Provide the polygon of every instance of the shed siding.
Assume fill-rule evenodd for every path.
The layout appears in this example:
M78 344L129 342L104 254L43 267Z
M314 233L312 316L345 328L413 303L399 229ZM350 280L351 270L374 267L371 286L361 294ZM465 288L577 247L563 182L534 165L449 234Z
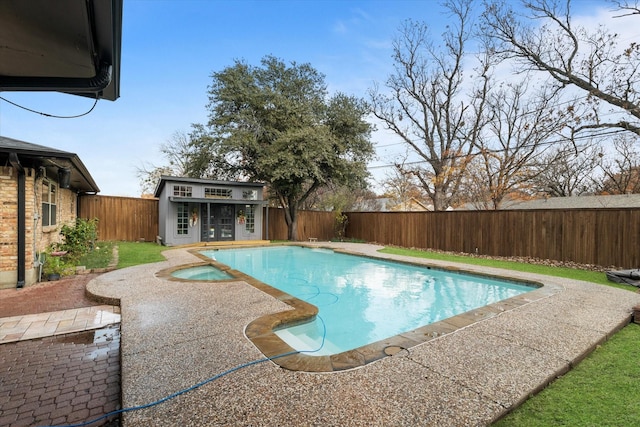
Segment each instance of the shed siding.
M248 185L244 183L239 184L214 182L209 183L200 181L196 182L190 182L183 179L176 181L167 179L162 188L159 195L159 230L158 234L162 239L163 244L171 246L197 243L202 241L202 219L201 207L209 204L220 204L233 205L233 226L234 240L262 240L262 201L263 191L261 185ZM188 223L187 234L178 234L178 207L182 197L187 204L189 214L195 211L198 215L197 224ZM248 231L246 220L241 220L240 211L246 212L248 205L254 205L255 209L254 232ZM205 192L207 188L232 191L227 203L225 202L226 198L213 198ZM174 186L190 187L190 195L174 195ZM244 200L244 192L248 190L256 191L256 200Z

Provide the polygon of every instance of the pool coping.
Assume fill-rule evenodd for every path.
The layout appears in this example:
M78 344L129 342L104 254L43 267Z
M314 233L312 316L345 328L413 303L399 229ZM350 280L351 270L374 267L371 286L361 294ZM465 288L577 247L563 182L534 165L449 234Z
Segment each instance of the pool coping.
M510 274L507 269L504 274L491 274L458 267L447 267L419 259L409 261L376 256L322 245L311 245L297 242L275 244L271 246L292 246L327 249L340 253L368 258L395 262L403 264L511 281L538 288L529 292L478 308L351 350L331 355L316 356L298 351L290 346L276 334L275 330L307 322L315 318L319 311L316 306L286 293L200 253L207 248L192 248L188 252L202 260L202 262L168 268L156 273L156 277L161 277L176 281L193 282L204 282L200 280L179 279L170 275L174 271L194 266L211 265L234 277L234 280L241 280L291 307L293 309L262 316L249 323L245 329L245 336L267 357L281 367L292 371L315 372L335 372L359 368L375 361L395 355L401 351L406 350L533 302L541 300L563 291L563 287L559 285L524 279ZM241 247L221 247L214 250L236 249ZM258 247L245 244L243 248ZM230 279L213 281L225 283Z
M187 283L200 282L212 282L214 283L219 282L224 283L237 279L228 272L229 268L221 268L215 265L211 262L204 262L197 262L166 268L155 273L156 277L171 281ZM198 267L205 267L208 266L212 266L223 272L227 273L230 277L219 279L194 279L182 278L174 276L173 273L183 270Z

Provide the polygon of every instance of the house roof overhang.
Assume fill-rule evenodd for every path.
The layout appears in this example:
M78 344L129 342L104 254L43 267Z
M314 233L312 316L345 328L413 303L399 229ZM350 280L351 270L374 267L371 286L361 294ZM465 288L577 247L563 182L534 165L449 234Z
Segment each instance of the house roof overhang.
M123 0L1 0L0 5L0 91L55 91L115 101L119 96Z
M37 169L44 168L46 176L55 176L61 168L68 168L71 174L70 179L70 188L79 193L96 193L100 191L99 188L83 163L76 154L43 146L0 136L0 163L4 164L11 154L17 155L17 158L23 167Z

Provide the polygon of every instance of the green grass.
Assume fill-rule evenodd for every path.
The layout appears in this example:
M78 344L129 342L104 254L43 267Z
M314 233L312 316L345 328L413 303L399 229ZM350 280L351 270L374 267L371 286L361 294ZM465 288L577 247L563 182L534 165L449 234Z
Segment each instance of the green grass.
M597 349L577 366L565 375L554 382L534 397L529 399L513 412L495 424L496 427L575 426L640 426L640 405L639 401L640 367L638 360L638 350L640 342L640 324L630 324Z
M417 257L436 260L456 262L489 267L501 268L523 272L547 275L591 282L603 285L611 286L631 291L635 291L638 289L630 285L618 284L607 280L605 274L601 272L584 270L562 267L540 265L513 261L482 258L470 256L458 255L436 252L391 247L387 247L379 251L383 253Z
M640 405L639 401L640 367L638 360L638 349L640 345L640 325L630 324L597 349L577 366L495 424L494 427L600 426L625 426L640 425ZM435 252L396 248L384 248L380 252L393 254L507 269L587 281L634 291L638 289L632 286L616 284L607 280L604 273L567 268L449 254Z
M123 268L143 264L164 261L165 259L161 254L161 252L168 249L167 247L159 245L155 243L147 242L117 242L119 256L117 268Z
M80 258L75 265L84 266L88 269L97 268L104 268L108 266L113 257L113 252L114 242L98 242L94 250Z

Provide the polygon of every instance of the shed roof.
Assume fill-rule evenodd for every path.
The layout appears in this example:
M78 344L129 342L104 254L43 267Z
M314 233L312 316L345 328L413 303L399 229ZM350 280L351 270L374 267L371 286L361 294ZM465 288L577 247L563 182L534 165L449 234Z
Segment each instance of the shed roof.
M251 182L227 181L205 179L185 177L179 177L164 175L162 174L154 192L154 197L159 197L163 189L168 182L172 182L192 184L197 184L210 185L244 187L257 188L261 188L265 186L265 183Z

